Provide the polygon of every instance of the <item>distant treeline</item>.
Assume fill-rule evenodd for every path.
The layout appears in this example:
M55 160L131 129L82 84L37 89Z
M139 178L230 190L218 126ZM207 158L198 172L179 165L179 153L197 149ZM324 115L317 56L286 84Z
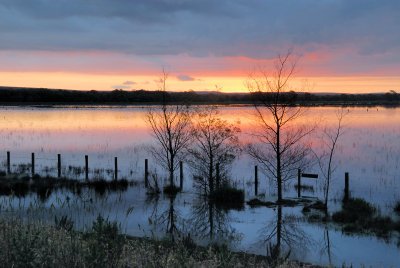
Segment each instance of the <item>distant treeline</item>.
M122 105L137 104L156 104L161 103L166 97L169 103L202 104L251 104L261 99L267 102L273 100L274 95L266 93L265 94L235 93L204 92L186 91L188 92L171 92L153 91L139 90L125 91L120 89L111 91L97 91L93 90L89 91L64 90L41 88L30 88L0 87L0 103L4 105L44 104L48 105L67 104L118 104ZM334 94L312 93L302 93L288 92L281 96L280 100L285 103L289 102L294 104L307 105L377 105L396 106L400 105L400 95L394 91L388 93L366 94Z

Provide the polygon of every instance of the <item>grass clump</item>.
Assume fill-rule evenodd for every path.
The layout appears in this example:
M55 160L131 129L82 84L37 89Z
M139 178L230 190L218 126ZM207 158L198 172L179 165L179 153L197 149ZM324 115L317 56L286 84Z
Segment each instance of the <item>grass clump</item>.
M334 213L332 218L335 222L346 223L350 223L359 221L363 221L363 220L371 217L375 213L375 208L369 203L363 199L359 198L351 198L347 200L349 201L344 202L342 206L342 210Z
M400 217L400 201L398 201L395 206L394 209L395 213L399 215Z
M163 193L165 194L172 195L172 196L177 194L181 189L178 187L174 185L170 185L170 184L166 186L163 189Z
M213 202L218 206L225 208L242 209L244 208L244 191L240 189L235 188L226 183L225 183L219 187L209 194L209 199Z
M388 237L392 231L397 229L396 224L390 217L380 216L382 215L376 215L376 209L369 203L363 199L359 198L350 198L349 200L343 203L341 211L335 212L332 216L332 220L337 223L343 224L343 231L348 232L352 232L365 233L370 232L374 233L378 236L383 237Z
M88 181L82 181L80 180L62 177L63 178L57 178L49 176L41 176L35 173L32 177L26 176L20 177L14 174L13 176L8 177L0 176L0 195L14 195L18 197L23 197L30 192L36 192L42 201L46 201L53 191L63 188L68 189L74 192L79 192L85 187L93 190L102 195L107 191L126 191L129 186L136 183L133 181L128 181L127 179L123 178L119 180L113 180L109 181L102 178Z

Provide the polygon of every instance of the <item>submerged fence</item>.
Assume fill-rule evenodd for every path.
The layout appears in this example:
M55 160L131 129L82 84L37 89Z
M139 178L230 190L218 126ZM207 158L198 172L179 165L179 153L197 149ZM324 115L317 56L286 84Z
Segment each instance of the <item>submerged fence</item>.
M57 159L47 158L36 158L35 154L33 151L31 154L31 161L30 165L24 165L23 171L29 169L32 177L36 174L35 171L35 160L40 159L50 161L57 161L57 177L60 178L64 175L69 175L67 174L63 174L62 163L62 158L61 154L57 154ZM301 198L301 177L318 179L318 174L312 174L302 173L301 169L298 169L298 182L297 186L298 198ZM144 176L144 182L146 189L149 185L149 163L148 159L144 159L144 172L142 173ZM106 170L109 175L111 175L113 180L118 180L118 157L114 157L114 170L108 169ZM350 197L349 180L349 174L347 171L345 174L344 191L344 200L346 200ZM84 162L84 168L85 180L89 181L90 178L89 173L89 155L84 155L82 162ZM258 176L258 167L256 164L254 167L254 193L256 197L258 194L259 181ZM6 155L6 168L7 174L12 174L12 165L11 152L7 150ZM179 186L181 190L183 188L184 174L183 167L183 163L181 160L179 163ZM216 163L216 185L219 186L220 180L219 163ZM100 169L94 169L95 172ZM74 166L68 166L71 168ZM77 173L82 173L78 171Z

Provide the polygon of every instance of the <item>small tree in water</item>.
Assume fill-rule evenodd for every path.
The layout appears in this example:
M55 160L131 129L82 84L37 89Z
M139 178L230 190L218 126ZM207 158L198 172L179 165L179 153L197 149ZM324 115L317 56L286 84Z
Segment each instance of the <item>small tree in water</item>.
M188 148L189 156L189 164L196 171L195 182L198 187L206 194L212 193L218 185L217 176L220 176L221 180L226 177L227 169L240 152L239 140L237 135L241 130L233 124L229 124L226 120L219 118L219 113L217 107L211 106L198 110L192 127L191 134L193 137L193 144ZM216 168L219 164L219 174L217 174Z
M253 135L259 141L255 144L248 146L248 152L261 166L266 173L275 180L277 186L278 202L282 200L282 186L285 181L296 176L298 168L304 166L306 157L310 150L309 147L301 143L302 139L311 132L312 128L301 126L293 123L302 115L302 107L295 105L295 99L296 95L292 90L290 84L295 72L297 60L289 50L284 56L280 56L276 59L273 72L269 75L265 70L250 76L247 82L247 88L253 95L254 99L255 117L260 130L254 131Z
M190 124L189 107L182 105L168 105L168 94L166 91L166 81L168 77L167 73L163 69L163 75L160 80L163 99L161 110L150 108L146 115L146 120L151 127L153 136L156 140L156 144L150 147L150 152L156 161L169 172L169 187L174 188L174 171L178 168L180 159L191 138L190 131Z
M333 158L337 147L340 136L343 134L343 119L348 113L343 107L336 111L336 115L337 121L335 127L330 128L324 127L322 141L327 149L320 155L315 154L317 158L318 164L324 178L323 185L324 183L324 207L327 212L328 201L329 199L329 191L332 179L332 175L335 169Z

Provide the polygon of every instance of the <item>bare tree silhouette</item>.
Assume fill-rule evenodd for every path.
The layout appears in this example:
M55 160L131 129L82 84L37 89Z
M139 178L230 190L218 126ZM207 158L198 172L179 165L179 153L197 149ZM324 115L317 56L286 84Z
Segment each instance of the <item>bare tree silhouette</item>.
M248 152L261 166L263 170L275 180L277 184L278 202L282 200L282 184L289 179L295 177L298 168L306 165L306 156L310 153L310 148L301 142L313 129L313 127L301 126L294 124L296 120L303 114L303 108L293 103L296 95L291 89L290 83L295 73L297 62L297 58L289 51L283 56L279 56L275 62L274 69L270 76L266 71L262 70L250 76L247 82L247 88L253 94L256 119L261 130L252 133L258 140L257 144L248 145Z
M150 151L155 160L169 172L169 182L171 187L174 187L174 171L178 168L179 164L178 160L189 143L191 137L189 129L190 125L189 106L181 105L168 105L168 94L166 91L166 82L168 75L163 68L163 74L160 79L161 87L160 89L163 94L163 102L161 106L161 111L150 107L146 115L146 120L152 129L152 133L156 141L156 145L149 147Z
M206 194L213 192L216 185L221 182L215 180L225 178L229 167L240 152L241 151L237 134L241 131L236 125L230 124L225 120L218 117L219 112L216 106L209 106L204 108L199 109L196 114L195 119L192 125L191 133L193 137L193 143L188 149L189 154L188 163L196 171L195 182L197 187ZM219 170L219 174L217 174L216 165L218 164Z
M330 185L332 178L332 174L336 168L335 167L333 161L335 151L337 147L338 140L343 133L343 120L345 116L349 113L343 107L336 111L337 125L333 128L329 128L325 127L323 131L323 135L322 139L324 144L327 148L327 150L323 152L319 156L315 153L319 167L324 178L324 204L325 210L327 210L329 191Z

